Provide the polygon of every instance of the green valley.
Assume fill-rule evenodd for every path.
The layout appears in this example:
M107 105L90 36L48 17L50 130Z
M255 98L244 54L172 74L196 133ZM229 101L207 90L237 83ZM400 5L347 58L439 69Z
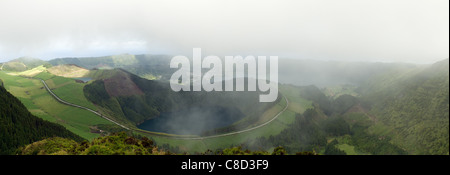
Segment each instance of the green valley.
M121 55L108 57L56 59L42 65L28 66L20 71L0 71L0 79L4 87L21 101L32 114L47 121L60 124L72 132L94 143L92 149L98 149L94 142L98 137L124 131L128 136L149 138L159 149L155 154L164 154L165 150L173 153L204 154L239 149L270 152L281 145L287 154L300 154L305 153L320 154L448 154L448 65L448 59L429 66L416 66L408 64L360 64L368 69L371 74L360 74L344 84L319 87L313 85L303 86L279 83L279 98L275 103L257 104L257 93L245 92L241 93L211 92L207 94L203 92L172 92L165 79L173 70L160 68L167 62L161 57L130 55ZM46 91L40 79L44 80L54 94L64 101L94 110L129 128L125 129L89 111L61 104ZM50 139L30 145L22 154L31 154L27 149L32 149L34 153L44 148L47 143L60 142L78 147L83 143L66 140ZM42 152L42 154L91 154L64 148L61 152ZM204 122L203 126L214 126L210 128L198 125L195 130L186 130L185 126L193 125L192 121L197 124ZM151 65L158 68L142 71L144 67L138 68L137 64ZM117 154L141 154L135 151L142 148L133 148L133 152L123 152ZM343 70L354 65L350 64L335 68ZM144 128L143 123L160 122ZM12 64L27 64L16 61ZM364 72L364 68L353 71ZM141 72L137 76L131 72ZM143 154L154 154L149 151ZM94 154L109 154L98 152ZM158 129L158 125L165 126Z

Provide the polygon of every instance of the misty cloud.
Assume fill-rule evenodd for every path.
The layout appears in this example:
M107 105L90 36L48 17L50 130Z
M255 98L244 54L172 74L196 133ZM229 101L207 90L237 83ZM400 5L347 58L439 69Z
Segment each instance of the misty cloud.
M173 112L169 112L163 113L157 118L146 121L138 127L142 129L173 134L190 135L202 135L204 132L218 128L226 127L239 120L246 116L237 109L233 110L221 107L214 107L202 108L194 107L185 110Z
M0 5L0 62L23 56L28 56L49 59L60 57L89 56L99 56L126 53L135 54L147 53L151 54L192 55L192 48L197 47L201 48L205 55L256 55L275 56L303 59L365 61L381 61L394 62L398 61L430 63L447 58L449 54L449 1L403 0L376 1L366 0L349 0L335 1L317 0L295 1L211 1L205 0L183 1L105 1L61 1L45 0L39 1L1 0Z

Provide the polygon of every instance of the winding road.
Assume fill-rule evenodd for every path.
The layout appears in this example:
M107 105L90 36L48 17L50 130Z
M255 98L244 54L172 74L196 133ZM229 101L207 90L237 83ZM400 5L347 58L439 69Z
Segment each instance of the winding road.
M175 139L190 140L201 140L205 139L221 137L233 135L251 131L262 127L272 122L278 118L282 113L286 111L289 105L289 102L287 98L283 95L283 99L284 98L286 102L286 106L270 120L260 125L247 129L228 133L209 136L199 137L183 137L171 136L167 136L165 137L170 137ZM53 93L44 80L37 78L38 79L43 83L47 91L58 101L63 104L83 109L91 112L115 124L127 130L132 130L134 131L157 135L157 134L149 132L146 132L141 130L131 129L107 117L103 115L98 112L86 107L70 103L61 99L57 95ZM165 136L163 135L158 135L160 136Z
M63 104L79 108L89 111L111 122L127 130L129 130L131 129L127 127L118 123L111 119L99 113L98 112L86 107L70 103L65 101L61 99L55 94L52 92L44 80L37 78L42 82L49 93L58 101Z

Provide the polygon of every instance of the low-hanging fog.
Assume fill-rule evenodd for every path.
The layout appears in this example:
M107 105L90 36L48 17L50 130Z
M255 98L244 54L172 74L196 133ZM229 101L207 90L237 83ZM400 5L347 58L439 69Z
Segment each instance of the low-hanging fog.
M277 56L297 59L398 62L431 63L448 57L449 49L449 2L442 0L433 1L423 0L383 0L379 1L365 0L310 0L294 1L250 0L246 1L228 0L211 1L207 0L170 0L166 1L154 0L147 1L135 0L100 0L96 1L78 0L56 1L50 0L27 1L23 0L1 0L0 5L0 63L23 56L37 57L45 60L62 57L101 56L125 53L136 54L149 54L192 55L192 48L202 48L204 55L254 55Z

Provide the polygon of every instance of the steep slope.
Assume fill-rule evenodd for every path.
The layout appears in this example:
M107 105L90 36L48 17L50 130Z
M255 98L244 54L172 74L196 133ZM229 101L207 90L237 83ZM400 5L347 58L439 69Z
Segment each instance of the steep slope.
M32 115L21 102L2 87L0 87L0 132L0 154L12 154L19 147L45 138L57 136L66 138L70 138L78 141L83 140L82 138L65 129L63 126L46 121L43 120Z
M373 128L374 132L380 128L389 128L392 130L387 134L393 137L392 142L399 145L404 148L409 152L415 154L448 154L449 144L449 60L447 59L436 63L426 68L403 71L396 74L390 73L371 81L368 86L363 86L360 90L364 94L362 98L368 103L372 105L371 113L374 114L380 122Z
M63 65L59 65L48 68L47 71L52 74L59 76L73 78L83 77L87 75L89 72L89 70L73 64L67 64Z

